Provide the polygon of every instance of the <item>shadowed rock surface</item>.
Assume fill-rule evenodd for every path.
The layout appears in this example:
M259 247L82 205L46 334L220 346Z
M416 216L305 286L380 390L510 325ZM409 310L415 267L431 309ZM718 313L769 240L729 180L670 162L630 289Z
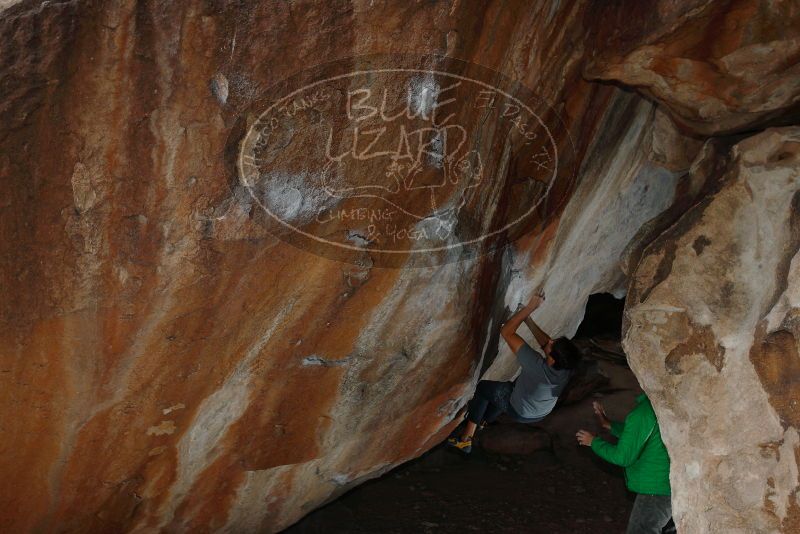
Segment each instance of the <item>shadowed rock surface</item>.
M548 299L535 318L553 336L574 334L590 293L629 293L626 346L632 368L653 400L673 461L674 506L679 529L689 532L792 531L798 527L798 259L798 136L796 128L757 130L797 123L799 7L793 1L459 2L121 2L0 0L0 432L0 520L9 532L277 531L361 482L421 454L445 438L480 376L508 379L518 370L513 356L498 341L499 324L541 283ZM545 201L505 248L421 267L404 260L391 267L375 263L367 247L334 260L279 240L238 174L234 155L265 89L313 64L374 54L451 56L492 69L530 88L548 105L542 116L558 123L559 175ZM528 199L513 186L525 167L509 153L494 166L509 185L477 200L495 225ZM503 138L488 127L476 131L475 149L503 147ZM301 164L307 154L289 149L286 156Z

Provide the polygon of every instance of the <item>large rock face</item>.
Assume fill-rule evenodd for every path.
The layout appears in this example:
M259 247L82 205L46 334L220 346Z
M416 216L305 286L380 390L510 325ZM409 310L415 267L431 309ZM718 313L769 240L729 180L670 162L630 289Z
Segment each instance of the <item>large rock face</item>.
M636 371L653 397L675 468L675 511L683 528L723 532L756 528L789 529L795 524L797 370L797 303L796 142L794 130L774 130L740 142L728 157L728 139L703 142L703 134L740 132L792 120L797 100L797 7L791 2L659 2L650 10L633 1L600 6L594 2L254 2L44 2L0 2L0 362L0 514L8 531L277 531L349 488L427 450L443 438L482 372L505 379L517 371L513 358L498 345L498 326L510 308L543 282L549 301L536 317L552 335L569 335L578 327L588 295L599 290L624 294L631 274L628 344ZM450 220L459 230L501 226L528 203L545 199L508 237L514 244L419 264L411 252L385 263L360 228L335 227L354 247L334 257L295 243L260 210L258 202L276 193L287 213L305 213L296 179L313 156L298 130L278 137L290 178L254 195L246 165L272 165L269 150L243 165L236 150L269 144L246 138L273 86L314 64L336 59L363 68L366 55L427 54L433 71L451 57L492 69L533 89L543 105L534 111L553 128L548 157L559 152L558 168L544 198L530 180L542 146L519 143L527 124L504 130L466 106L455 109L471 120L469 152L493 156L488 187L473 197L479 218ZM322 92L299 102L299 112L315 125L327 110ZM658 102L625 90L589 78L630 83ZM720 18L731 22L730 40L715 34ZM631 34L614 34L616 17L625 17ZM385 178L374 167L362 167L354 176ZM479 168L469 157L453 168L457 173ZM452 187L443 202L454 203L458 188ZM422 195L405 208L424 209ZM757 482L732 490L747 475ZM745 77L746 92L734 88Z
M633 279L626 304L627 331L624 344L634 370L654 402L673 464L671 475L677 524L686 532L796 532L800 527L798 464L800 441L797 403L800 370L800 132L797 127L764 131L733 146L718 190L689 211L647 248Z
M730 133L775 122L787 124L796 123L800 117L797 95L800 88L800 64L796 61L800 49L799 4L793 1L749 0L722 1L690 0L679 2L664 0L649 2L627 0L613 3L597 3L595 16L603 22L598 33L598 51L586 68L588 78L620 81L667 105L672 115L685 126L703 134ZM643 25L629 23L644 18Z

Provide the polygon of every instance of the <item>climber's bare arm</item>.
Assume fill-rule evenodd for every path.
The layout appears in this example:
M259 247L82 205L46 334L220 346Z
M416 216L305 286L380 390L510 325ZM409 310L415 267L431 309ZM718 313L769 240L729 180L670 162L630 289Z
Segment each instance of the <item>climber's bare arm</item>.
M527 316L524 321L525 323L533 334L537 342L541 348L545 348L547 344L551 341L551 337L546 333L534 322L530 316Z
M501 328L501 335L515 354L525 342L516 332L522 322L529 318L530 314L539 307L544 300L544 293L540 290L532 298L527 306L521 308L513 315L509 319ZM530 328L533 323L532 330L538 342L543 346L548 338L532 321L526 323ZM540 341L540 335L546 336Z
M501 335L514 353L516 354L519 349L525 343L522 337L517 334L516 331L522 322L531 312L527 307L523 307L513 315L509 319L501 328Z

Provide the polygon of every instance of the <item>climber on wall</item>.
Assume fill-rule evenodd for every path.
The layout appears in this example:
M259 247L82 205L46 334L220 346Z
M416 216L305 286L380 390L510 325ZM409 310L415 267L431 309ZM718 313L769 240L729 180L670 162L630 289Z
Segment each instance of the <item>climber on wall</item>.
M643 393L636 398L637 404L623 422L609 420L601 403L594 402L593 407L602 427L610 431L612 435L619 438L617 444L613 445L585 430L578 431L576 435L579 444L590 447L601 458L611 463L624 467L626 483L629 490L637 494L627 528L627 534L666 534L675 532L671 508L671 491L669 478L670 460L661 436L655 413L649 400Z
M529 303L514 314L501 328L501 335L517 357L521 368L520 376L515 381L503 382L483 380L478 383L474 396L468 405L466 426L461 433L448 439L448 444L466 453L471 452L472 440L477 428L491 422L504 412L517 422L530 423L540 421L552 411L560 394L569 380L572 369L576 368L581 358L581 353L574 344L566 338L552 339L531 320L527 321L542 352L537 352L516 333L519 326L546 300L542 291L535 294Z

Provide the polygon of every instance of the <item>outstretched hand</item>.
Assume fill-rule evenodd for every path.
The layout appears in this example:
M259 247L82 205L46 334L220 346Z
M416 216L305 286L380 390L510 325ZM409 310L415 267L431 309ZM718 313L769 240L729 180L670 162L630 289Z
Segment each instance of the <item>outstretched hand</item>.
M607 429L611 429L611 422L608 418L605 412L603 404L597 401L593 401L593 408L594 412L603 428Z
M591 446L592 443L595 437L593 434L585 430L580 430L576 433L576 437L579 444L585 446Z

